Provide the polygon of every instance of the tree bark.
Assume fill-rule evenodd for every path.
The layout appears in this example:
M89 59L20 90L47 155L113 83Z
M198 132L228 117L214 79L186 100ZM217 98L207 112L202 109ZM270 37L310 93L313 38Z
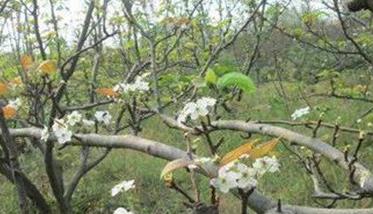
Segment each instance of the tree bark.
M32 181L27 178L23 173L19 172L17 172L19 177L21 178L25 188L25 191L28 197L33 203L40 212L40 213L47 214L51 213L50 207L49 206L45 200L43 196L37 188L32 182ZM12 176L12 173L8 165L3 162L0 161L0 174L3 174L9 181L13 183L15 182Z
M14 181L18 195L19 205L21 212L25 214L28 213L28 203L25 191L25 186L23 182L23 180L20 175L21 170L20 169L18 160L17 155L17 149L13 140L13 138L9 132L4 116L4 111L3 113L2 107L4 106L4 102L0 103L0 125L2 141L1 143L6 150L5 153L7 153L8 158L7 162L9 163L10 173L11 176Z

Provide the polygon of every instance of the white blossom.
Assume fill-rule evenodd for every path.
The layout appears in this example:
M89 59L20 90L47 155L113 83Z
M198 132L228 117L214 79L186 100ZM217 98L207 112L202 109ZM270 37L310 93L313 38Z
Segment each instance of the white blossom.
M135 214L133 212L129 211L122 207L120 207L116 209L113 214Z
M80 122L82 120L82 116L78 111L74 111L68 115L67 116L67 124L71 125L69 126L74 126L75 124Z
M142 77L138 77L137 79L136 77L135 83L133 85L134 89L140 91L147 91L151 88L149 88L149 83L145 81L144 81Z
M221 192L226 193L231 189L237 187L237 180L240 176L238 173L232 170L233 166L233 164L227 164L219 169L218 176L219 177L211 179L210 184L215 187L219 189Z
M264 173L269 172L273 173L274 172L279 171L280 164L275 156L271 157L265 156L265 157L257 159L256 160L253 164L253 168L256 170L259 175L263 175Z
M257 185L258 181L257 179L265 173L272 173L278 171L280 166L276 158L277 157L266 157L261 158L257 159L251 167L245 164L239 159L221 167L218 172L218 176L210 180L210 184L215 187L220 191L226 194L230 189L239 188L245 191L247 191L251 189Z
M304 108L298 109L294 111L294 112L291 116L293 120L295 120L301 117L310 113L310 107L306 107Z
M135 188L135 180L131 180L127 181L126 180L122 182L115 186L111 189L111 194L113 197L119 193L123 191L125 191L125 192L131 189Z
M186 118L189 114L191 118L193 120L199 119L197 118L199 117L198 110L198 106L197 104L193 102L190 102L186 104L182 112L184 113L181 113L186 115Z
M200 109L201 108L205 108L209 106L214 106L216 103L216 99L208 97L203 97L200 99L196 101L198 102L196 102Z
M53 132L57 139L58 143L63 144L69 141L71 141L71 138L73 134L72 131L68 130L67 126L64 121L63 119L55 119L54 123L52 127Z
M143 80L143 77L137 77L133 83L120 83L114 86L113 89L116 92L127 93L132 92L136 92L136 91L140 92L144 92L150 90L149 83Z
M41 140L45 142L48 140L49 136L50 136L48 127L46 126L45 125L41 133Z
M95 125L95 121L86 119L83 119L82 122L84 126L89 127L94 126Z
M114 92L119 92L121 89L121 84L120 83L116 85L112 88Z
M18 110L22 104L22 102L20 98L16 98L15 100L9 100L9 101L8 105L16 110Z
M243 189L249 189L256 186L257 184L256 176L257 174L256 170L245 165L246 164L238 163L236 166L237 169L240 174L240 176L237 180L237 187Z
M105 125L109 125L112 118L112 117L108 111L98 111L95 113L95 117L98 122L101 122L105 124Z
M193 120L197 119L201 116L205 116L209 114L209 107L211 107L215 105L217 101L213 98L207 97L203 97L194 102L190 102L186 103L184 107L180 113L177 119L178 122L181 123L186 122L187 118L189 117Z
M227 175L222 175L216 178L211 179L210 182L211 185L219 189L219 191L223 192L224 193L228 193L230 189L234 188L237 186L237 182L235 177L234 177L230 175L235 175L233 174L225 174Z

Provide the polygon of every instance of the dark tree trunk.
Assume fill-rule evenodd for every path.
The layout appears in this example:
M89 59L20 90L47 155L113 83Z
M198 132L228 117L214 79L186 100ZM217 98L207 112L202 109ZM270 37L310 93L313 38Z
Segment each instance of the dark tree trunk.
M373 12L373 0L355 0L348 3L348 7L351 12L357 12L363 10L367 10L367 9Z

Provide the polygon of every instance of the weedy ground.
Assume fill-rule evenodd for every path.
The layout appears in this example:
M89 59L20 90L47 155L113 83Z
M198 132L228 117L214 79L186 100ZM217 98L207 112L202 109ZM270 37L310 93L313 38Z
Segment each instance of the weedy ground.
M154 158L138 152L123 150L115 150L96 168L83 179L74 195L73 205L76 213L110 213L119 206L125 207L139 214L161 214L188 213L182 204L184 200L182 196L167 188L160 179L160 173L166 161ZM245 95L240 103L235 101L229 104L234 110L230 113L222 112L223 119L280 120L291 120L290 114L296 109L307 106L305 100L300 98L300 88L307 94L314 92L328 92L327 82L303 86L297 83L284 83L285 96L277 91L278 83L274 82L259 85L256 93L251 95ZM280 172L266 177L261 180L258 188L265 194L286 203L305 205L327 204L327 201L320 201L312 199L312 182L296 157L280 144L275 153L279 157L282 167ZM356 121L362 113L371 107L369 103L330 98L311 97L305 98L314 110L307 116L299 120L318 120L321 112L317 109L329 109L323 116L324 121L334 123L339 116L343 125L358 128L369 129L363 123L357 124ZM185 148L185 143L181 132L169 129L161 123L159 118L155 117L145 122L141 136L163 142L181 148ZM43 168L43 164L37 151L25 153L21 161L25 171L34 179L44 194L48 196L48 200L52 201L52 197ZM18 213L17 200L15 188L0 175L0 213ZM346 191L345 183L346 173L327 161L323 161L323 169L332 186L341 191ZM213 139L217 140L224 135L225 141L219 153L222 155L248 140L241 137L239 133L225 131L214 134ZM70 177L79 161L79 153L77 148L68 148L58 152L58 158L64 159L64 167L66 174ZM135 189L112 198L109 193L112 187L123 180L136 179L136 185ZM239 210L239 202L231 195L222 195L220 206L221 213L231 213L235 210ZM373 149L372 140L368 138L364 143L361 155L362 162L366 163L368 168L373 169ZM347 147L354 148L357 142L358 134L342 134L338 141L338 147L342 149ZM373 202L370 198L359 201L345 201L337 202L337 207L372 207ZM182 169L175 173L176 181L187 190L191 190L191 184L188 176ZM200 184L203 200L208 202L209 196L208 180L201 177L197 180ZM318 133L318 137L327 142L331 141L333 131L322 128ZM289 127L289 128L311 136L313 130L302 127ZM203 139L199 146L201 155L207 155ZM255 134L252 138L264 141L270 139ZM302 153L307 154L307 150L303 148ZM169 110L170 115L176 110Z

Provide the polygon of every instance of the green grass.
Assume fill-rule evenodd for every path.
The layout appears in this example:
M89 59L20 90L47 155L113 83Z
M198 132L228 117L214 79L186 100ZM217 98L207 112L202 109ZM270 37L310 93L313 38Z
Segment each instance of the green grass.
M143 214L188 213L182 204L184 197L165 187L159 177L161 171L166 161L154 158L138 152L123 150L115 150L96 168L89 173L80 183L74 196L73 205L76 213L109 213L119 206L122 206ZM285 84L286 94L293 99L281 98L272 83L259 86L255 95L244 96L243 101L239 102L235 101L229 104L235 110L231 113L221 112L224 119L259 120L269 119L273 120L278 119L290 120L291 113L296 109L306 106L305 101L299 98L298 87L294 82ZM289 203L301 205L317 205L312 198L312 183L299 161L280 144L277 151L282 167L281 171L272 176L267 176L260 182L259 189L264 193L274 199L281 199L283 203ZM334 99L316 98L306 98L313 107L329 107L330 109L324 116L325 121L334 122L339 115L344 125L359 127L354 123L358 117L371 106L366 103ZM183 133L175 130L170 130L156 117L144 122L141 136L163 142L184 149ZM53 198L47 185L47 179L42 168L42 163L35 151L25 155L21 162L25 170L52 203ZM17 213L17 200L14 187L0 176L0 213ZM238 133L225 131L213 134L213 139L225 138L225 142L221 148L221 155L245 142ZM66 160L64 167L67 180L72 175L78 163L79 153L77 148L67 148L61 152L58 157ZM111 187L125 179L136 179L136 189L111 198L110 193ZM327 171L326 176L342 191L341 184L346 173L324 161L323 167ZM221 213L231 213L239 208L239 202L230 195L223 195L221 202ZM366 163L368 168L373 169L373 161L371 141L369 138L363 146L362 161ZM357 202L343 201L337 203L337 207L367 207L373 205L372 199L365 199ZM353 148L357 141L357 135L342 134L338 142L339 148L349 145ZM176 178L179 184L188 190L192 187L186 173L181 171L176 173ZM200 177L199 180L203 197L207 202L209 189L207 185L208 179ZM319 137L330 143L332 130L322 129L319 132ZM307 86L307 91L327 91L325 83ZM289 127L308 135L312 135L312 130L301 127ZM318 120L320 112L314 111L306 119ZM254 137L267 141L267 137L255 135ZM207 154L205 148L201 148L200 154ZM203 140L200 147L205 147Z

